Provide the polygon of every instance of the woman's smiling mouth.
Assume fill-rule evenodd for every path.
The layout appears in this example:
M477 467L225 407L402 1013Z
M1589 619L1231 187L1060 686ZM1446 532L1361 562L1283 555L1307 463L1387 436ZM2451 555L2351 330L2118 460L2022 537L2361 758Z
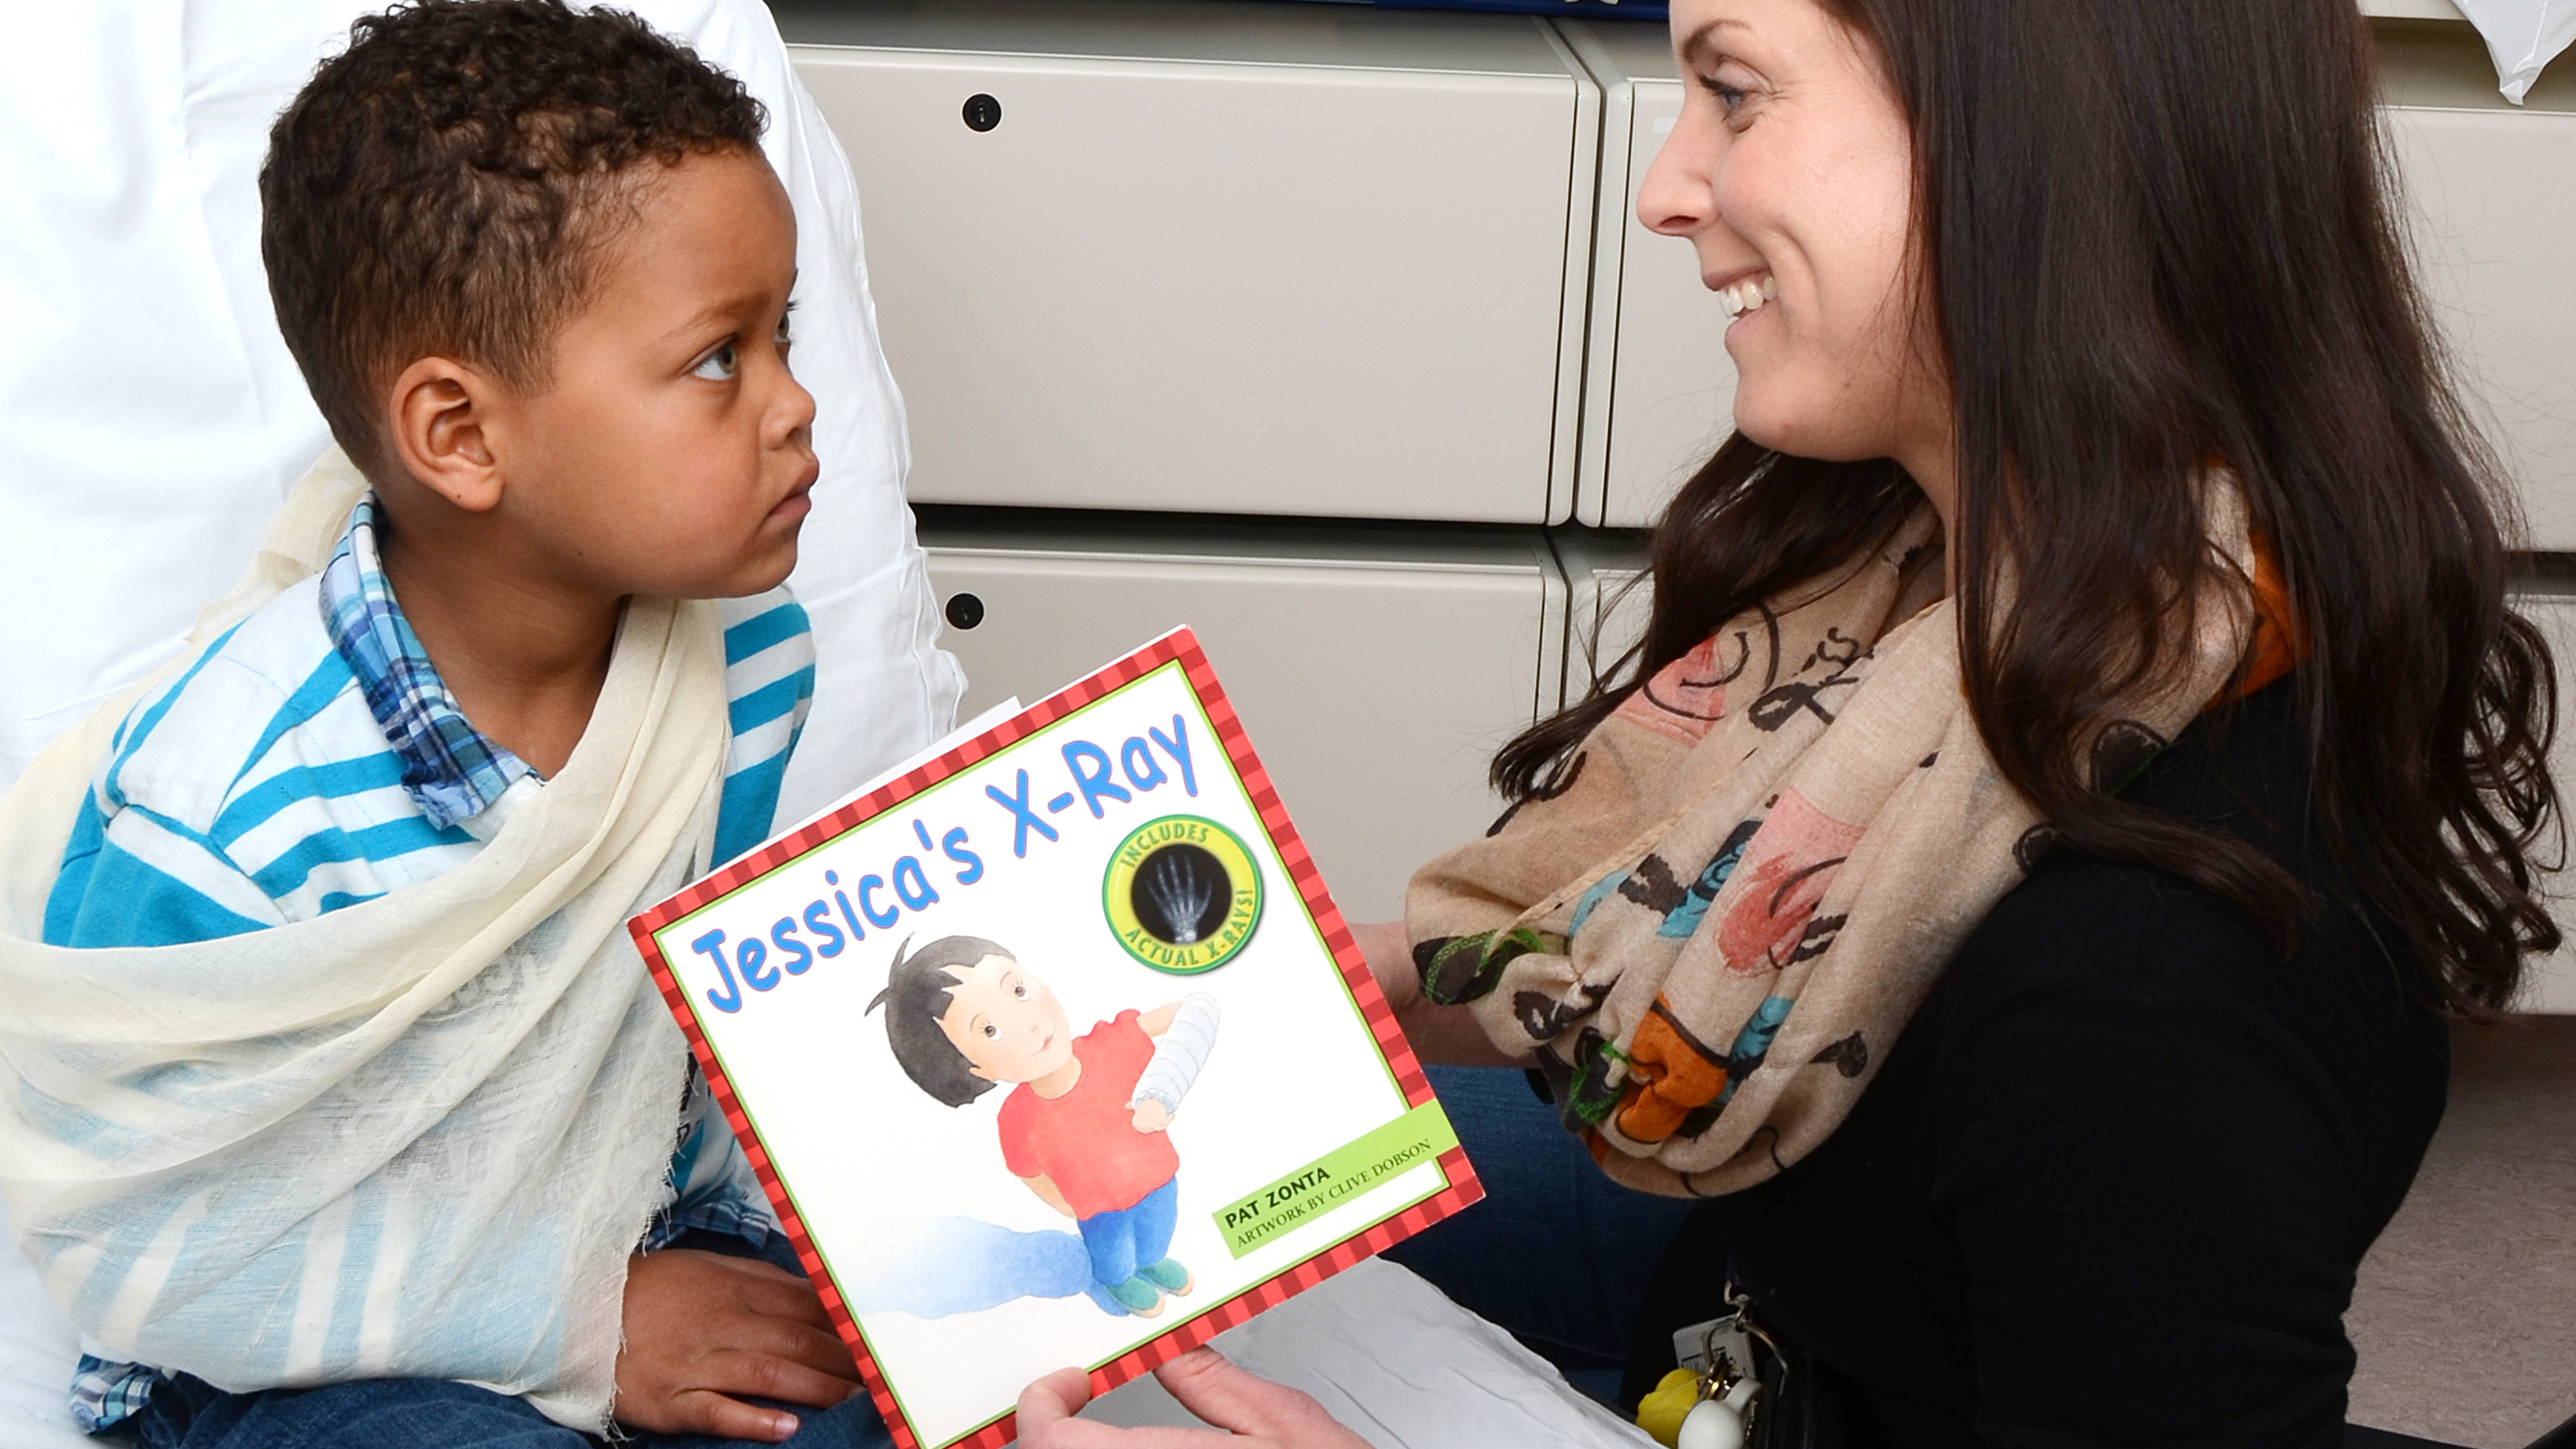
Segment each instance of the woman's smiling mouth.
M1760 308L1779 296L1777 279L1767 271L1744 276L1726 285L1713 288L1731 320L1737 319Z

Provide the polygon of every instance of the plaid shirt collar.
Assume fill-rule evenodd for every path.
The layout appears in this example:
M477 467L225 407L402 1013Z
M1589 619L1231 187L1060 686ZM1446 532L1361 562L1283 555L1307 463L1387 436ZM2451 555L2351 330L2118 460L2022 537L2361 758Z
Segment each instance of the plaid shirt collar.
M376 541L382 522L378 498L371 490L356 505L340 544L320 576L320 606L325 626L360 686L370 710L405 767L401 783L433 825L443 829L481 814L519 779L536 775L530 766L474 728L465 718L403 615L383 571Z

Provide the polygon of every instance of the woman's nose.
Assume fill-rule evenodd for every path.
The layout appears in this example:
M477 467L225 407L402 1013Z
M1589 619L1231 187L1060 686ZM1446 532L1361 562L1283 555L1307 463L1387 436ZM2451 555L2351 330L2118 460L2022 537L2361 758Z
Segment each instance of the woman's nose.
M1711 177L1714 155L1693 142L1690 116L1680 117L1658 151L1640 185L1636 205L1639 221L1647 228L1663 235L1686 236L1704 226L1716 211Z

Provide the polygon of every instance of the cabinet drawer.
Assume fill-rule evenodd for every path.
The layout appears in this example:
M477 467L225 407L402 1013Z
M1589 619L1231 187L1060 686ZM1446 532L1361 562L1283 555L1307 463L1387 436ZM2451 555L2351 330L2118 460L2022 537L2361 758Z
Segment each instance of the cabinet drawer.
M1342 909L1357 921L1399 916L1406 879L1422 862L1483 830L1502 808L1483 780L1492 751L1557 696L1563 644L1565 588L1540 539L1420 549L1363 539L1331 538L1302 551L1256 537L1026 536L923 524L933 585L951 622L942 642L964 665L969 685L960 718L1014 695L1030 702L1177 624L1194 628Z
M1604 122L1594 253L1594 301L1589 320L1582 448L1579 452L1576 517L1595 526L1640 527L1652 524L1672 495L1730 434L1736 373L1722 341L1728 318L1715 296L1702 286L1695 249L1688 240L1652 233L1636 217L1637 190L1681 109L1682 94L1665 27L1635 23L1561 21L1567 40L1603 87Z
M2557 667L2560 694L2558 735L2551 752L2552 773L2565 806L2576 806L2576 596L2525 595L2516 606L2548 635ZM2576 869L2565 869L2544 877L2543 891L2551 903L2551 913L2571 941L2548 958L2530 963L2519 1007L2524 1011L2576 1015ZM2570 840L2576 840L2576 827L2570 827Z
M2405 191L2401 200L2427 293L2456 358L2471 407L2520 489L2536 548L2576 551L2576 265L2576 71L2547 72L2520 109L2498 97L2493 68L2471 30L2459 27L2387 29L2379 35L2389 130ZM1661 31L1647 26L1565 21L1567 39L1604 86L1604 141L1577 516L1611 526L1644 526L1730 430L1735 371L1723 348L1724 312L1700 284L1691 247L1645 230L1635 216L1636 190L1680 107L1681 87Z
M2522 492L2534 547L2576 551L2576 263L2576 71L2563 64L2544 74L2518 109L2497 95L2493 66L2472 34L2460 27L2425 33L2389 32L2380 41L2390 134L2405 179L2407 208L2425 289L2453 349L2470 404Z
M939 503L1541 523L1569 510L1580 359L1580 317L1598 111L1592 85L1543 21L1177 1L1161 5L781 5L796 66L850 157L864 208L869 268L887 355L906 396L914 454L912 498Z

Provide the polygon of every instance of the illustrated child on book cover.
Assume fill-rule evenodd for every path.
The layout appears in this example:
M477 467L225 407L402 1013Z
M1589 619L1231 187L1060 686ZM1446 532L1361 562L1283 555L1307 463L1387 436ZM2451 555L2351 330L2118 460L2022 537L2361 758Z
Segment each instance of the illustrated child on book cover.
M998 1114L998 1129L1005 1165L1046 1204L1075 1221L1096 1287L1089 1295L1104 1307L1149 1318L1162 1312L1165 1296L1189 1293L1193 1275L1168 1253L1177 1217L1179 1156L1165 1130L1213 1047L1220 1014L1216 998L1200 992L1145 1012L1130 1008L1077 1037L1055 994L1003 946L982 938L952 935L908 953L900 948L886 987L869 1006L886 1005L889 1043L904 1072L934 1100L961 1108L1001 1083L1015 1087Z

